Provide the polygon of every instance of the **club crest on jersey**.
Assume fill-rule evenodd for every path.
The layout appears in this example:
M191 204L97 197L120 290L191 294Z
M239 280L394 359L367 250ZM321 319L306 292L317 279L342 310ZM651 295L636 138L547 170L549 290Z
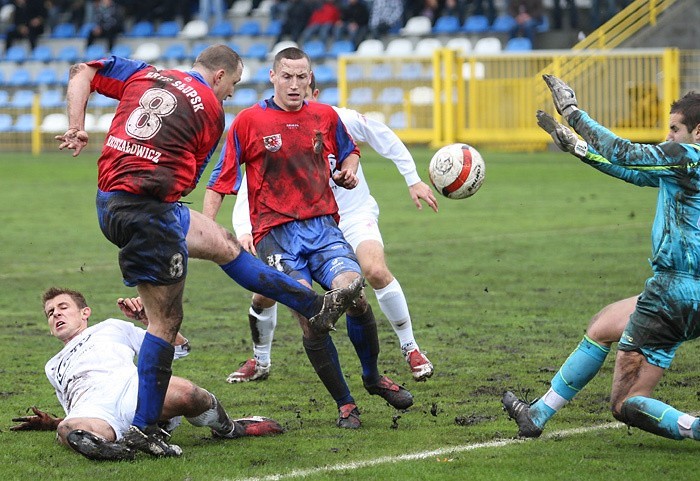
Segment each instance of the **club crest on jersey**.
M276 134L264 137L263 136L264 145L267 150L271 152L275 152L279 151L282 146L282 141L281 134Z

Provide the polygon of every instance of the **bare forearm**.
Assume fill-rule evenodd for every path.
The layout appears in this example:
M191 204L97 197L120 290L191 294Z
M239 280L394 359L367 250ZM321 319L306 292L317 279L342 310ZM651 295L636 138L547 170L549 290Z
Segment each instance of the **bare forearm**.
M66 94L67 112L69 123L69 128L80 130L84 130L85 115L87 104L91 91L90 84L97 70L84 64L78 64L71 67L70 74L70 78Z
M215 221L218 213L223 202L224 195L207 188L204 196L202 213L207 217Z

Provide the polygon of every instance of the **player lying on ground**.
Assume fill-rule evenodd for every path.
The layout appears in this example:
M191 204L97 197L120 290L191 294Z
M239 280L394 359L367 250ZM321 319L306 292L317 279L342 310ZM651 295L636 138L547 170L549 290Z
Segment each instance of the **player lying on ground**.
M389 321L399 340L400 349L416 381L423 381L433 375L433 365L421 350L414 336L408 305L401 286L386 264L383 240L378 226L379 206L371 194L360 164L356 174L359 179L358 187L350 190L341 188L329 182L338 206L340 219L338 226L356 254L366 280L374 290L380 308ZM381 122L366 117L354 110L333 106L351 136L358 142L365 142L376 151L393 162L405 179L411 197L418 210L422 209L421 199L437 213L438 203L430 187L421 180L410 152L394 132ZM270 370L272 342L277 321L277 303L259 294L254 293L248 315L253 341L253 357L243 363L239 369L228 376L227 382L234 383L268 379ZM255 255L257 254L253 241L246 179L244 175L236 200L232 216L234 230L243 248ZM306 96L307 100L316 101L320 93L312 76Z
M294 46L276 53L269 78L274 87L274 96L240 112L229 129L219 162L214 169L205 196L203 213L214 219L226 194L236 194L241 184L241 168L245 164L253 239L259 256L271 266L288 274L308 288L315 281L324 288L345 288L363 279L356 255L338 227L338 208L329 183L330 179L341 188L354 189L358 184L359 149L331 106L305 100L312 73L309 55ZM294 312L303 333L302 342L308 359L338 408L337 426L344 428L360 428L359 412L344 377L336 349L329 331L334 330L335 322L320 323ZM347 331L361 365L363 384L368 392L380 396L397 409L405 409L413 405L413 397L407 390L382 374L378 367L379 343L374 315L364 293L347 307Z
M146 331L128 322L111 318L88 327L91 310L82 294L76 291L52 287L43 294L44 310L52 335L64 343L63 349L46 363L45 371L66 414L65 418L55 418L33 407L34 416L16 418L12 420L21 423L10 430L56 430L59 442L68 445L89 459L102 460L133 460L137 452L123 442L123 434L128 430L136 408L138 381L134 357L139 353ZM168 387L161 416L162 421L176 421L178 416L184 416L192 425L209 427L214 437L231 439L246 436L257 436L280 433L284 431L277 422L268 418L256 417L232 420L214 395L186 379L173 376ZM139 298L119 300L118 305L126 316L147 322ZM171 422L170 431L180 422Z
M539 437L547 420L577 394L598 372L610 349L610 344L619 340L611 399L613 416L627 424L671 439L700 438L700 421L650 396L681 343L700 336L700 317L696 305L700 292L696 262L687 262L700 256L700 245L696 242L699 220L697 194L700 178L696 167L700 154L700 95L692 92L672 104L667 141L657 146L635 144L615 136L577 108L577 101L572 89L556 77L544 76L552 92L556 108L583 137L584 141L542 112L538 112L538 123L553 136L556 144L601 171L636 185L660 188L657 213L652 232L654 255L652 261L654 274L638 299L630 298L611 304L594 317L583 340L556 374L547 393L531 406L508 391L503 398L504 408L519 426L519 436ZM668 217L670 212L677 212L678 216Z

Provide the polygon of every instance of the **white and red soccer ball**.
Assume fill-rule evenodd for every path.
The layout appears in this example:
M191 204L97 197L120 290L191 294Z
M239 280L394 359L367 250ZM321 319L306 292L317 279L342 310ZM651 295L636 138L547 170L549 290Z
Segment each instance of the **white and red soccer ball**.
M481 155L474 147L463 143L455 143L440 148L431 159L429 166L429 179L437 191L446 197L453 199L462 199L474 195L480 188L485 178L485 164Z

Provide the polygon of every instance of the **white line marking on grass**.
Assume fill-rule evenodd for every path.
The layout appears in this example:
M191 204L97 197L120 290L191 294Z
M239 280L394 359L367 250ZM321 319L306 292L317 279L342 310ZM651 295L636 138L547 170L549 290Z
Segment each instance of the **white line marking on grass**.
M294 470L289 472L259 477L242 478L237 481L276 481L297 478L303 478L308 476L331 472L370 467L402 461L410 461L442 456L455 453L470 451L483 448L495 448L530 441L525 439L512 438L481 443L447 447L434 450L394 456L386 456L370 460L345 463L312 468ZM542 439L559 438L608 429L624 427L623 423L615 422L599 425L572 429L548 433L542 436Z

